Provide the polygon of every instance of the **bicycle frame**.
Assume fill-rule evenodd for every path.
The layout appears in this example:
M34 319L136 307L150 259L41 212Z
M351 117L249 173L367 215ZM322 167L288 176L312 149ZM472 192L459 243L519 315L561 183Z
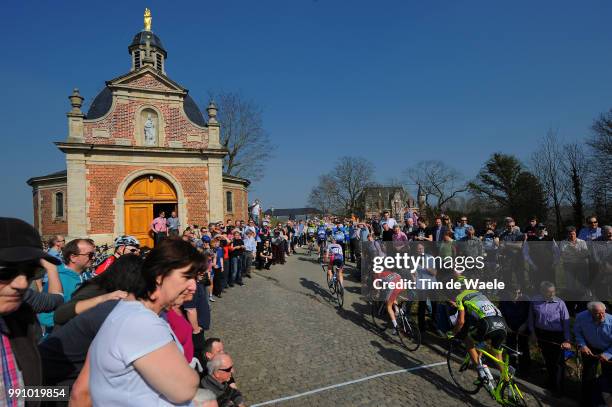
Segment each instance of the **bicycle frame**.
M499 379L493 389L487 389L492 397L499 403L503 405L502 388L507 385L510 391L518 395L519 399L524 399L524 396L512 379L513 377L513 372L509 364L509 355L505 352L503 352L503 361L494 356L481 346L476 345L476 349L479 355L483 355L500 366L502 370L500 372L501 374ZM466 358L470 358L469 353Z

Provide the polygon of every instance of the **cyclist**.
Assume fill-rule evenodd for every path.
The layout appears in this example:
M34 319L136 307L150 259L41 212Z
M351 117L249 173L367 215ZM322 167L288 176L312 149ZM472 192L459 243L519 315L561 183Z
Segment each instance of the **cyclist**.
M317 243L319 247L319 252L323 254L323 249L325 245L327 238L327 234L325 226L323 222L321 222L318 227L316 232L317 238Z
M97 266L94 273L96 276L101 274L105 272L118 258L125 254L131 254L140 255L140 242L135 237L127 235L123 235L116 238L114 242L114 253Z
M341 245L339 244L338 240L334 240L334 242L328 245L327 249L325 253L325 261L329 261L329 266L327 271L328 279L330 283L330 288L332 283L332 272L333 266L337 266L336 267L338 271L338 277L339 281L343 286L343 276L344 256L344 252Z
M310 243L310 241L314 241L315 235L317 230L314 223L313 222L309 222L306 231L307 239Z
M464 343L472 361L476 367L480 378L485 378L484 367L481 363L479 355L474 344L489 340L491 343L492 353L497 359L502 360L502 352L501 345L505 341L507 328L506 323L499 309L483 294L475 290L464 290L459 293L454 301L448 301L457 308L457 314L456 323L453 329L452 334L458 339L462 339ZM500 364L500 371L503 370ZM463 279L460 279L464 285Z
M338 227L334 228L332 238L333 236L333 240L341 246L344 254L346 251L345 240L345 236L343 228L342 229L340 225L338 222Z

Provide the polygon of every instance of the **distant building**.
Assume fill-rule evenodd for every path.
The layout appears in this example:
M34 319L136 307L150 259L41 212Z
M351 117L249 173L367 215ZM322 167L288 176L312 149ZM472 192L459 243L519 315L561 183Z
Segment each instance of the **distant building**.
M360 218L370 218L375 215L379 216L383 211L388 210L391 214L391 216L399 220L403 219L403 214L406 207L417 209L416 202L404 188L400 186L379 186L375 187L366 187L362 193L358 197L358 207L356 215Z
M315 208L290 208L286 209L269 209L264 212L264 215L269 215L274 217L281 221L292 220L304 220L313 218L321 215L323 213L321 211Z
M32 178L28 182L33 191L34 224L44 238L59 233L71 238L90 237L100 244L112 241L114 237L124 234L134 235L146 246L154 245L149 226L159 211L176 211L183 229L188 224L205 224L229 218L248 219L248 180L222 174L223 160L228 151L220 143L220 125L217 120L217 107L211 102L208 106L206 119L186 88L168 78L166 70L167 52L158 36L145 27L128 46L130 71L106 82L103 89L93 100L87 112L82 112L83 98L76 88L70 98L72 109L68 114L68 133L66 139L55 144L66 156L66 170Z

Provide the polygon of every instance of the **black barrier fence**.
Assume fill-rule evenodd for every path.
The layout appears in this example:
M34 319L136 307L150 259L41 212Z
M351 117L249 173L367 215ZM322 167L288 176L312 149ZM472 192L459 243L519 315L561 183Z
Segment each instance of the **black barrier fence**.
M370 241L360 243L362 294L370 300L381 301L399 293L404 299L419 300L446 300L454 298L460 291L467 289L478 290L492 299L503 300L530 300L527 296L517 297L517 289L521 289L523 294L535 295L552 283L556 288L556 293L566 301L612 301L612 241L558 241L529 241L509 242L485 241L475 238L471 240L440 242L418 241Z

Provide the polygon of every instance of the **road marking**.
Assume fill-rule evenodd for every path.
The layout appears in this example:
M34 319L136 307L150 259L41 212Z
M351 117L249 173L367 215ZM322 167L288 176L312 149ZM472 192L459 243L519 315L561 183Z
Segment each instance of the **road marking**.
M324 387L297 394L263 402L251 405L251 407L256 407L268 405L282 402L297 398L302 397L337 388L362 382L380 377L415 371L418 370L430 368L446 364L448 362L439 362L430 364L417 366L410 368L380 373L358 379L345 382Z

